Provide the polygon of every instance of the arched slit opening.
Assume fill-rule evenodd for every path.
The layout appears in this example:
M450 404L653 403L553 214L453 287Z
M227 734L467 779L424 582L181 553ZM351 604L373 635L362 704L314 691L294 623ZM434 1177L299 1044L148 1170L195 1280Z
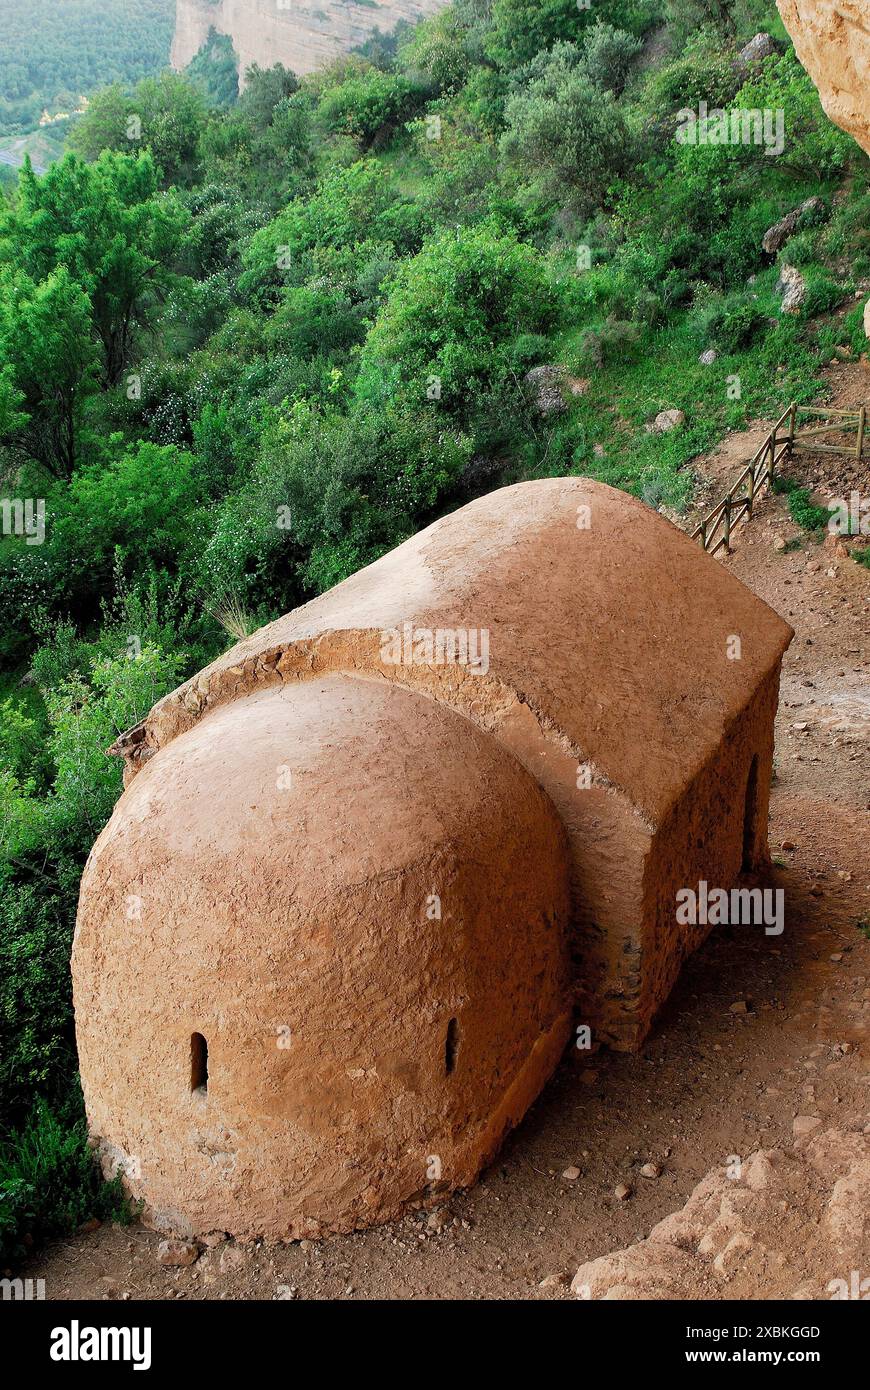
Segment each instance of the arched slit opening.
M205 1038L202 1034L194 1032L191 1036L191 1092L205 1094L208 1086L208 1046Z
M459 1042L458 1022L456 1018L451 1018L448 1024L445 1042L445 1071L448 1076L454 1071L457 1057Z

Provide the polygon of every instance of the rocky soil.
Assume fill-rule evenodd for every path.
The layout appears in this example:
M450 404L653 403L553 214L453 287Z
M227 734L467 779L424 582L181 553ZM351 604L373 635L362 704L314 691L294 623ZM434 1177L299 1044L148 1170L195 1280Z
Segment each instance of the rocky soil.
M401 1223L325 1242L242 1246L228 1240L206 1249L160 1251L160 1237L139 1227L98 1227L41 1251L24 1273L45 1279L48 1299L570 1299L575 1297L824 1298L870 1274L866 1221L870 1180L867 1041L870 979L870 574L843 550L811 538L790 522L784 496L769 496L735 537L735 552L723 561L794 625L797 634L784 663L771 817L772 880L786 892L785 931L777 938L752 928L718 928L688 966L640 1055L569 1053L540 1099L479 1184L440 1209L411 1214ZM870 494L870 464L817 463L808 457L792 464L793 476L832 495ZM838 404L870 399L870 368L856 363L833 373ZM733 435L725 446L739 467L754 451L751 441ZM722 465L721 452L709 462L712 489Z

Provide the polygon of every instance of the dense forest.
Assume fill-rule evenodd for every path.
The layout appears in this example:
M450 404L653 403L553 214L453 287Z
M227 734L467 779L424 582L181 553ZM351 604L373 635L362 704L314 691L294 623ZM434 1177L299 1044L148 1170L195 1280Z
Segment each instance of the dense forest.
M593 475L677 514L692 496L692 459L746 419L819 394L819 369L839 350L864 347L855 282L870 275L868 161L829 121L768 0L601 0L587 11L571 0L459 0L421 27L301 80L280 68L253 72L239 96L225 43L213 43L190 77L165 74L100 92L71 135L71 150L41 178L26 168L0 207L0 455L5 513L0 549L0 1036L0 1244L5 1259L93 1214L124 1213L118 1187L98 1184L87 1148L76 1076L68 962L80 869L120 790L120 766L103 751L161 695L245 633L337 582L449 509L508 481L572 473ZM685 109L712 106L783 113L783 145L677 139ZM16 100L51 71L63 33L55 24L29 45ZM817 198L777 255L762 250L764 231L810 196ZM806 292L799 314L781 313L780 261L799 268ZM138 33L156 45L162 30L142 0L112 7L113 24L135 11ZM683 410L686 423L660 436L646 428L660 410ZM737 57L758 29L773 35L765 57ZM94 81L114 75L82 57Z
M32 129L46 108L50 114L77 109L81 96L114 81L132 82L163 69L168 62L175 12L175 0L54 0L4 0L0 14L0 136Z

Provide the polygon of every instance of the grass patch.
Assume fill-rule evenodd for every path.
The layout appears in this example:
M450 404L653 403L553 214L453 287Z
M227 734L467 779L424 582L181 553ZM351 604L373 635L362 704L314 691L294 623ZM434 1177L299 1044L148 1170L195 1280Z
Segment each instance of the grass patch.
M789 512L793 520L805 530L812 532L824 529L830 520L831 512L825 507L820 507L812 502L812 495L810 490L799 486L794 480L783 477L778 477L773 480L773 492L787 495Z

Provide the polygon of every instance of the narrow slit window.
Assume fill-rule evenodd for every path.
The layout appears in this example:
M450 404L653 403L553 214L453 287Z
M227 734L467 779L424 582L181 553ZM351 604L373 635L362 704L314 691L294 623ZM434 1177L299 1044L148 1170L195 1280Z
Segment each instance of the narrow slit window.
M458 1023L456 1018L452 1018L449 1022L445 1042L445 1071L448 1076L454 1071L459 1043Z
M203 1035L199 1033L193 1033L191 1037L191 1092L207 1093L208 1084L208 1045Z
M742 872L752 872L756 866L758 775L758 758L756 754L752 760L748 776L745 797L743 832Z

